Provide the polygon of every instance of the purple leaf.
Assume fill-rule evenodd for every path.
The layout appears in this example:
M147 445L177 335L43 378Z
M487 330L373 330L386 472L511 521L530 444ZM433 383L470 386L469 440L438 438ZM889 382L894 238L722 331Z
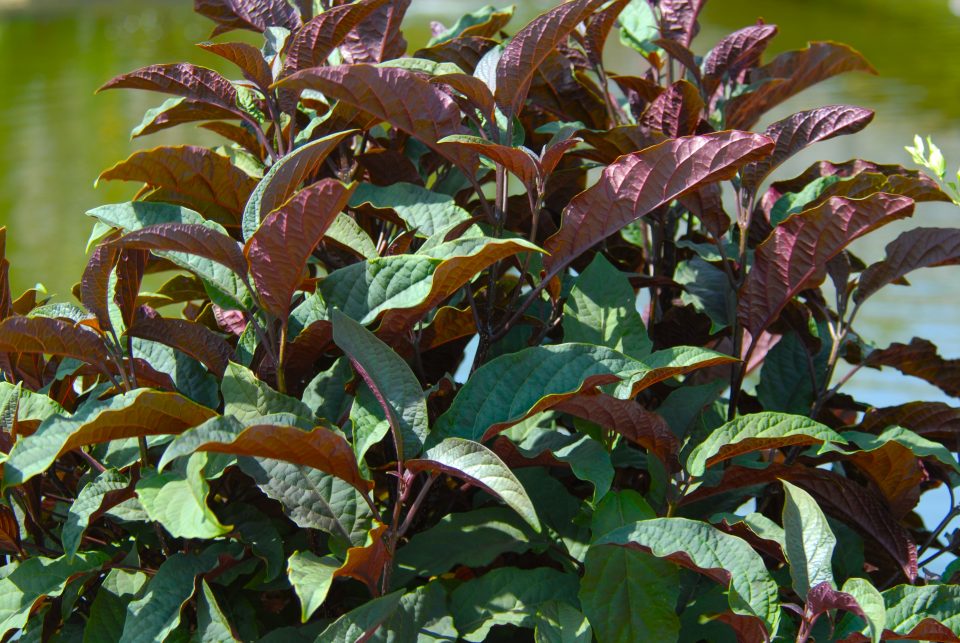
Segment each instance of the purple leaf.
M285 65L285 75L301 70L326 64L328 56L340 45L350 32L374 11L379 9L390 0L361 0L361 1L334 7L320 14L309 21L295 33L288 49Z
M697 18L706 0L660 0L659 7L661 18L661 30L664 37L679 42L687 48L699 29Z
M80 299L84 306L96 317L101 329L108 330L112 328L108 305L109 281L119 252L115 245L103 244L97 247L92 254L81 278L80 287Z
M201 324L186 319L164 318L151 309L144 307L127 332L130 336L157 342L176 349L198 360L218 377L222 378L234 350L219 336Z
M673 138L695 134L700 121L704 106L699 90L686 80L681 80L674 83L650 103L640 120L639 124L652 130L661 132L668 137Z
M884 259L868 267L861 275L858 287L853 296L855 302L860 303L886 285L899 279L912 271L921 268L960 264L960 229L952 228L917 228L906 232L886 246L886 255Z
M276 26L283 27L293 31L300 25L300 19L296 11L284 0L194 0L194 11L218 23L212 35L218 35L236 29L244 29L262 33L267 27Z
M759 61L769 42L778 32L776 25L759 24L741 29L723 38L705 57L702 65L705 95L711 96L725 76L734 77L742 70L755 66Z
M217 72L206 68L186 63L151 65L116 77L106 83L97 92L117 88L140 89L170 94L205 103L239 114L237 106L237 91L229 81Z
M401 57L405 54L407 45L400 29L405 14L412 0L391 0L391 2L379 6L349 32L340 46L344 61L348 63L377 63Z
M205 42L197 45L201 48L234 63L242 72L245 77L266 92L273 80L270 68L262 53L257 48L245 43L236 42L222 43Z
M200 224L166 223L148 226L129 233L112 243L124 248L134 248L155 251L168 251L181 252L207 258L225 266L241 277L246 275L247 263L238 243L229 236Z

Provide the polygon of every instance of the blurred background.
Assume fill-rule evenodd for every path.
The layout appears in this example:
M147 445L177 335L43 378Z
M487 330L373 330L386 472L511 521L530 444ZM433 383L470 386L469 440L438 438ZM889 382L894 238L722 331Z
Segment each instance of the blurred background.
M208 37L212 24L192 12L192 0L0 0L0 225L6 225L13 287L17 293L41 281L57 299L68 299L85 263L84 248L92 222L83 212L104 203L128 200L136 190L131 184L109 183L93 187L98 172L127 157L135 148L213 141L199 129L184 126L130 142L129 133L147 110L166 98L150 92L116 91L95 95L95 89L117 74L151 63L189 61L236 75L217 58L193 46ZM960 0L785 0L710 0L701 18L702 30L693 47L701 55L725 34L763 18L781 28L767 55L804 46L808 40L839 40L861 50L879 71L881 76L845 75L821 84L778 109L767 122L798 110L833 103L851 103L877 110L876 120L864 133L823 143L795 158L775 176L786 179L819 158L842 162L855 157L912 165L904 148L916 133L934 136L954 170L960 162L960 10ZM883 346L916 335L936 342L945 358L960 358L959 267L913 273L913 288L889 288L868 302L856 327L866 339ZM850 382L858 398L883 406L915 400L949 400L935 388L897 374L864 369ZM415 0L404 27L412 52L427 41L431 19L451 24L461 13L478 8L484 0ZM923 203L911 221L890 227L854 249L868 262L882 257L884 245L899 231L917 225L960 225L960 208ZM613 37L607 68L625 72L642 63L638 55L618 45ZM547 0L521 0L510 28L512 32L552 3Z

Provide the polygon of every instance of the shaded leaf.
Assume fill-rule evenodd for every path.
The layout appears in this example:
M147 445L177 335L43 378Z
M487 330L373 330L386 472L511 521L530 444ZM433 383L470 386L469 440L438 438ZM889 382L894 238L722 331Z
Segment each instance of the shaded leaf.
M637 548L706 575L722 585L729 587L729 603L733 612L762 620L770 638L777 633L780 617L777 583L770 576L761 557L744 540L721 532L705 522L679 518L657 518L637 522L617 529L601 537L594 545L616 545Z
M904 374L919 378L939 388L946 393L954 397L960 396L960 360L948 360L940 356L936 346L928 340L914 337L909 344L893 343L885 349L872 351L865 360L865 364L872 367L892 367Z
M130 482L125 476L114 470L107 470L82 488L67 511L67 516L62 528L61 539L65 554L70 560L77 554L84 530L102 514L113 506L134 496L134 491L130 486Z
M232 626L218 603L212 590L205 579L201 581L201 592L198 597L198 621L197 625L200 643L220 643L240 641L234 634Z
M914 204L910 198L876 194L861 200L852 200L840 197L831 198L822 205L792 216L776 228L773 232L756 250L754 264L741 291L737 317L753 337L758 337L779 315L784 306L802 290L818 286L825 279L827 262L847 247L852 241L894 220L911 216Z
M98 246L91 255L81 278L80 287L80 298L85 308L94 314L101 328L105 330L112 328L111 319L109 309L110 281L117 258L118 250L114 245L104 244Z
M708 467L737 456L755 451L785 446L832 443L847 444L842 436L826 426L802 416L773 412L763 412L740 416L715 429L705 440L695 447L688 457L686 467L691 474L698 477L703 475Z
M706 4L706 0L661 0L659 6L661 18L661 29L665 38L675 40L688 47L699 29L697 19L702 7Z
M129 336L158 342L179 350L204 364L208 369L218 377L222 377L234 350L218 335L201 324L184 319L166 318L156 315L139 317L128 331Z
M694 85L685 80L679 80L668 87L653 100L644 112L639 120L640 125L656 132L660 132L671 138L690 135L696 131L705 107L699 91Z
M339 617L324 630L316 640L326 643L355 643L374 633L391 617L398 607L403 594L401 590L371 600Z
M248 240L244 250L252 279L264 308L285 323L290 313L291 300L301 282L307 261L333 220L345 206L353 191L354 184L347 186L333 179L325 179L307 187L264 218L257 230Z
M545 247L551 256L545 261L551 274L555 274L575 258L594 245L655 208L711 182L732 177L740 166L763 157L772 150L772 142L764 136L733 131L729 131L671 140L622 157L607 167L596 185L574 197L564 211L561 230L548 239Z
M195 100L182 97L174 97L166 100L161 105L146 112L140 124L131 131L131 139L147 135L182 124L215 119L237 119L241 116L234 111L199 100Z

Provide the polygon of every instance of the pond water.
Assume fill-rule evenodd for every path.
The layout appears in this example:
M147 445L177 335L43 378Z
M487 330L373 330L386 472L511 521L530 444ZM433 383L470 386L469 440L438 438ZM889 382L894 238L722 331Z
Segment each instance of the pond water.
M0 225L7 225L13 289L18 292L41 280L57 298L66 300L85 263L83 249L92 224L83 212L99 204L130 199L133 187L117 182L94 187L96 175L140 147L208 141L196 130L181 128L129 142L128 135L145 110L163 101L157 93L116 91L94 96L94 90L112 76L147 64L190 60L232 74L215 57L192 46L209 35L210 23L192 13L190 0L0 0L0 213ZM876 120L863 134L823 143L797 157L777 173L781 178L791 176L819 158L841 161L857 157L888 163L911 164L903 146L917 133L932 135L955 167L960 159L960 0L778 0L774 2L714 0L707 5L695 49L701 54L727 32L751 24L760 16L781 28L770 53L803 46L809 40L839 40L863 52L881 75L845 75L818 86L778 109L768 122L797 110L833 103L852 103L877 110ZM957 287L960 267L913 273L911 288L888 288L865 305L856 328L867 339L882 345L919 336L935 341L946 358L960 357L960 304ZM859 398L882 407L918 399L951 401L932 386L892 373L866 370L855 375L848 389ZM890 227L854 248L867 262L883 257L883 247L900 231L913 226L960 226L960 210L951 206L923 204L909 222ZM413 49L427 41L429 20L450 22L483 2L456 0L415 0L405 30ZM521 0L513 30L549 4L543 0ZM928 523L936 523L944 510L936 492L925 497L924 513ZM620 47L608 67L626 72L640 60Z

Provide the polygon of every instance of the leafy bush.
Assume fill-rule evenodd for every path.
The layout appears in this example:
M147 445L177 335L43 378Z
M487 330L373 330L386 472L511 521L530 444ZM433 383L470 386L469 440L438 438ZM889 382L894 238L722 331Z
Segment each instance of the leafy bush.
M103 87L145 89L174 96L147 114L133 136L195 122L229 141L224 147L161 147L135 153L100 176L143 185L134 201L95 208L90 260L74 292L80 304L40 302L36 290L11 298L4 260L0 285L0 447L4 453L0 543L9 561L0 571L0 629L28 640L140 641L461 640L613 641L958 639L960 604L954 564L940 578L918 571L958 545L942 525L929 533L913 511L924 490L958 482L958 408L927 402L871 409L843 392L836 365L896 369L958 395L956 365L924 339L877 349L853 329L857 313L872 294L919 268L960 262L960 230L916 228L889 244L884 260L867 266L847 249L854 240L912 213L916 201L949 200L934 180L916 171L862 160L816 163L797 177L765 184L785 160L813 143L864 129L873 112L846 105L811 108L750 133L765 112L817 82L846 71L873 71L857 51L824 41L762 61L776 26L759 23L728 35L700 58L690 50L702 1L572 0L541 15L508 39L503 33L513 10L480 9L449 27L435 25L431 43L408 58L400 25L410 0L292 4L279 0L196 0L196 11L216 22L215 35L241 28L263 34L263 49L236 41L200 45L238 66L240 81L191 64L154 65L119 76ZM606 70L601 54L613 29L638 55L639 76Z

